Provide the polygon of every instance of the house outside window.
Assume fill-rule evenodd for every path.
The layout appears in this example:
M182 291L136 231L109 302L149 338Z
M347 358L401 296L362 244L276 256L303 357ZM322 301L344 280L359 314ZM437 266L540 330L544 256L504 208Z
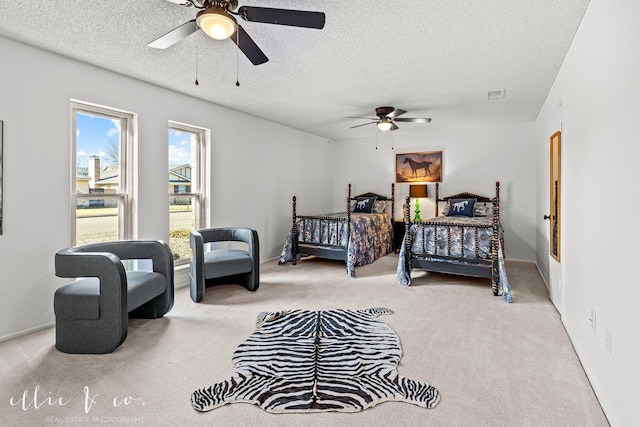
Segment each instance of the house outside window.
M174 188L173 194L190 193L191 191L191 186L189 185L175 185Z
M131 113L77 101L71 101L72 185L71 191L72 209L72 243L78 245L128 239L132 239L132 181L134 126L135 115Z
M169 194L170 240L169 244L174 255L175 265L187 264L192 256L189 242L190 231L205 227L204 203L205 187L205 157L204 153L208 134L207 130L189 125L169 121L168 138L169 160Z

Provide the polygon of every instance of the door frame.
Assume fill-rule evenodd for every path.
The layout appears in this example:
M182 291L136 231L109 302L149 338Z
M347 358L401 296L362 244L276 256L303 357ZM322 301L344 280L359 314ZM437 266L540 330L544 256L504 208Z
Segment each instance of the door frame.
M550 219L549 230L549 250L550 254L557 262L561 261L561 190L562 186L561 163L561 131L556 131L550 138L549 147L550 153L549 157L550 163L549 192L550 203L549 205L550 213L547 219Z
M564 228L560 227L562 215L562 185L563 181L562 176L563 171L562 164L562 150L561 139L563 136L566 144L566 134L562 136L562 121L560 121L560 131L553 133L549 139L549 163L550 167L548 187L549 189L549 215L545 215L545 218L550 220L549 230L548 267L550 299L558 311L562 320L564 312L565 291L564 272L564 263L559 262L565 256L561 256L564 245L561 244ZM554 233L553 231L554 221L556 221L556 254L554 254ZM554 201L556 194L556 188L554 181L558 181L557 188L557 207ZM554 170L554 148L556 148L555 156L557 163ZM551 216L557 216L553 221Z

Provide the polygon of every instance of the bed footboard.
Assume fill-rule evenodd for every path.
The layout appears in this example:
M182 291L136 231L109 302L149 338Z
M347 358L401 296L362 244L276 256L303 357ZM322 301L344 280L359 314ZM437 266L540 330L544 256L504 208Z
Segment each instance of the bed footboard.
M351 233L351 213L350 209L351 197L351 184L349 184L348 189L346 216L333 216L321 215L317 216L305 215L297 215L296 195L292 198L292 227L291 232L292 240L291 244L292 258L292 263L295 265L300 254L311 255L329 259L340 260L347 262L348 244ZM308 233L309 228L313 228L319 230L326 230L327 239L321 240L319 236L326 234L319 231L317 237L314 232Z

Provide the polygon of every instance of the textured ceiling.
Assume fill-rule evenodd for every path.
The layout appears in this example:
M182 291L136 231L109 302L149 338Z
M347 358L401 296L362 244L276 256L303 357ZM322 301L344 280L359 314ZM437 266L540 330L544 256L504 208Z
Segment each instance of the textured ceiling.
M588 4L588 0L352 0L239 0L240 6L261 6L326 12L325 29L317 30L238 21L269 58L269 62L255 67L241 54L231 40L215 41L199 31L164 51L146 47L147 43L194 17L197 11L165 0L57 0L53 1L1 0L0 5L0 35L183 93L332 139L370 136L378 132L374 125L348 129L367 121L344 118L348 116L373 116L375 107L389 105L409 111L402 117L432 117L431 124L401 123L395 133L414 132L425 127L446 127L534 120L556 75ZM487 92L505 89L506 98L488 101ZM197 50L199 86L194 84Z

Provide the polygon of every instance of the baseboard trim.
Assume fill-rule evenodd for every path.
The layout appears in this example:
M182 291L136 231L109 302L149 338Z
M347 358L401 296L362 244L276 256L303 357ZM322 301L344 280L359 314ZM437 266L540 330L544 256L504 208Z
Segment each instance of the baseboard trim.
M566 333L577 356L581 366L597 399L610 426L614 427L619 425L616 420L611 409L607 403L606 399L603 398L604 395L597 385L592 380L592 376L589 369L585 363L581 353L575 345L572 336L563 320L561 318L561 322Z
M51 328L55 326L55 321L50 323L38 326L11 334L0 337L0 342L4 342L26 335L37 332L42 330Z
M183 288L189 286L189 277L190 263L186 263L181 265L174 268L174 290Z
M545 279L544 275L543 275L541 270L537 262L534 262L542 280L546 287L549 292L550 290L550 289L549 285Z

